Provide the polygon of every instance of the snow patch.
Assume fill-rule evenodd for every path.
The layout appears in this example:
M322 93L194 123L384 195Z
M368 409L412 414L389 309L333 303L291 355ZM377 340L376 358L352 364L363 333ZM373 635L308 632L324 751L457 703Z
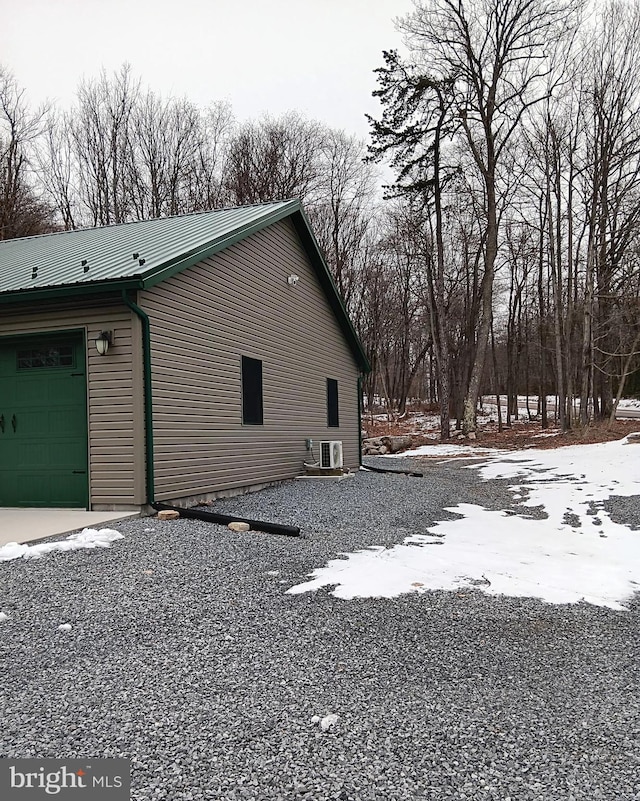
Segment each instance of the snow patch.
M623 408L640 409L640 399L621 399L618 405L618 408Z
M71 535L63 540L32 545L22 544L11 542L0 548L0 562L21 558L26 559L35 559L54 551L68 551L82 549L107 548L116 540L125 538L120 532L112 529L103 529L99 530L86 528L79 532Z
M489 454L510 453L509 451L503 451L491 448L485 448L466 445L462 445L444 444L423 445L413 449L405 451L399 454L386 454L378 458L393 458L414 456L419 457L429 456L438 457L461 456L474 456L483 457Z
M310 580L287 590L294 595L332 585L334 596L347 599L358 597L395 597L403 593L474 588L491 595L531 597L558 604L585 602L615 609L625 609L625 602L640 588L640 532L614 522L601 504L612 496L640 495L640 470L634 449L625 447L627 438L618 442L567 447L539 452L524 451L495 455L483 464L464 468L479 470L482 479L513 478L523 481L511 488L521 513L490 510L471 504L461 504L446 510L459 515L457 520L443 521L393 547L373 546L332 561L312 573ZM529 515L529 507L544 507L545 519Z

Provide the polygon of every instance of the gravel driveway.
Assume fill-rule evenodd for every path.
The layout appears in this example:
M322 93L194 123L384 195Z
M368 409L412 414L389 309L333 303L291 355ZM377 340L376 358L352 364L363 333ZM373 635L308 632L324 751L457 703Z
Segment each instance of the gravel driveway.
M200 521L131 520L114 526L126 536L106 550L53 553L37 561L0 563L0 606L10 617L0 625L0 755L16 757L74 757L123 756L133 759L131 799L253 799L369 801L471 799L587 801L640 799L640 602L624 613L586 605L553 606L532 600L483 596L479 591L430 592L387 599L338 600L325 590L294 596L283 592L340 553L373 544L391 545L447 516L442 507L465 501L500 510L512 504L506 481L479 482L476 472L450 463L426 467L424 479L364 473L341 483L290 482L278 488L216 504L216 509L301 526L306 537L295 539L251 532L242 535ZM618 511L621 522L638 523L638 507L628 503ZM325 732L310 719L337 713L338 722ZM72 631L57 630L68 621Z

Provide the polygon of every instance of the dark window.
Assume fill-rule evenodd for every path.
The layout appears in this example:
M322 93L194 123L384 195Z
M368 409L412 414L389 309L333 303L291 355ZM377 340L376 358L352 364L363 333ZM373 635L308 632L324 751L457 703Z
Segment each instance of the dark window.
M54 345L50 347L25 349L17 351L17 368L21 370L26 369L60 367L74 367L74 354L72 345Z
M242 415L244 424L263 425L263 399L262 376L262 361L244 356L242 358Z
M339 427L338 397L338 384L337 380L328 378L327 381L327 404L328 426L331 427Z

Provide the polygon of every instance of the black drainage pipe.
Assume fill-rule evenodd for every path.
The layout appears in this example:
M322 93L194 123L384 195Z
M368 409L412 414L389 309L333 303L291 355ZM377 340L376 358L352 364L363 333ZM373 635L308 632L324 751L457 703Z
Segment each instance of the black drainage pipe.
M362 467L363 469L368 470L379 473L383 473L402 474L407 475L413 477L423 477L423 473L414 471L398 469L395 470L391 469L386 469L363 464Z
M157 502L153 502L152 507L158 511L166 510L177 511L181 517L201 520L208 522L226 525L232 522L241 522L249 524L251 529L268 533L290 536L300 536L300 529L297 527L249 519L190 508L184 508L173 506Z

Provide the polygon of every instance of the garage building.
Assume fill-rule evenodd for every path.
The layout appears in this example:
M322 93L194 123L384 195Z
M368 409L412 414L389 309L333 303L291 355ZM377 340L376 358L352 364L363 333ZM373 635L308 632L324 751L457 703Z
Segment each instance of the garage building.
M56 507L101 510L142 510L152 502L188 503L257 488L299 475L308 456L307 440L312 439L315 459L321 442L340 442L344 467L356 468L360 461L359 381L369 364L298 201L291 200L0 242L0 506Z

